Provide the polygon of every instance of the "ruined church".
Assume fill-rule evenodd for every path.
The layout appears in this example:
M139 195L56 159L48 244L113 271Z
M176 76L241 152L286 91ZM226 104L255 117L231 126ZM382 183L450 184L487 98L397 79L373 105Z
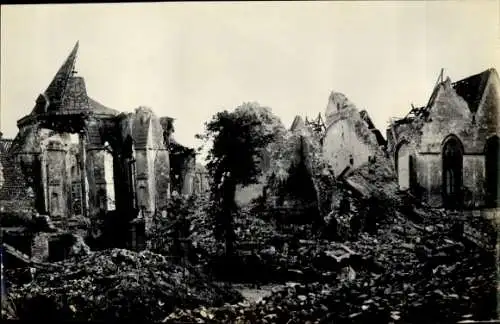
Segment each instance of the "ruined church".
M434 207L442 207L454 209L470 208L471 209L498 206L499 200L499 132L500 82L496 69L489 69L453 83L448 77L443 81L442 73L425 107L413 108L406 117L392 122L387 131L388 148L394 158L400 189L410 191Z
M182 146L173 139L173 118L156 116L149 107L139 107L132 113L123 113L105 106L88 95L84 78L76 74L75 63L79 46L78 41L44 92L39 95L31 113L17 121L19 132L13 141L9 142L8 152L3 152L3 169L16 164L33 196L33 206L38 213L49 216L52 222L59 227L68 229L90 220L94 229L102 228L102 222L111 217L119 217L127 228L127 233L123 240L129 242L150 229L154 215L166 216L167 203L172 191L191 195L196 174L195 150ZM13 185L4 180L3 189Z

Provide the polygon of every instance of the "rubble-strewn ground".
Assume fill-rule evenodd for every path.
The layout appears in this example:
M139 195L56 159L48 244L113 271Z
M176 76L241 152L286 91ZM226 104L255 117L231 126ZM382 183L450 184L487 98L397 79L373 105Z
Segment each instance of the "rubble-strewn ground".
M220 306L227 302L232 303L240 301L242 297L239 293L229 287L213 283L191 266L176 265L163 256L146 251L139 253L118 249L114 249L94 253L83 259L55 263L56 268L37 272L35 281L27 285L11 286L4 316L21 319L47 319L109 321L117 318L144 321L156 321L168 315L175 306L194 307L201 305Z
M362 232L346 241L330 241L307 225L284 225L261 219L257 211L247 207L234 219L238 241L237 256L230 260L223 258L221 246L213 237L212 223L205 215L204 208L208 203L204 198L190 204L186 213L191 235L191 265L179 265L179 257L167 257L147 251L139 253L119 249L96 252L85 258L56 263L62 270L40 270L31 284L11 286L8 302L3 306L3 314L22 319L40 318L42 312L51 318L75 320L107 320L128 318L169 323L447 323L455 323L461 319L496 319L496 282L495 255L484 251L464 240L460 232L459 214L419 207L412 198L381 196L382 202L392 205L383 210L377 230L371 234ZM367 201L354 196L348 217L366 208ZM172 253L173 238L162 234L164 248L156 252ZM223 281L240 282L232 288L218 283Z
M313 245L306 241L299 242L297 251L289 251L291 261L296 256L298 264L289 264L303 275L296 277L298 283L287 282L285 288L276 288L269 297L265 297L256 304L241 303L237 305L214 308L200 308L195 310L179 309L165 320L171 323L200 321L226 323L374 323L452 323L466 318L483 319L495 318L496 297L496 280L495 257L492 253L488 254L473 246L465 245L457 235L455 226L443 212L443 219L431 218L421 224L416 224L400 215L380 228L376 235L362 234L357 242L337 243L320 241ZM341 249L342 245L355 252L344 260L335 257L335 249ZM275 259L284 258L283 251L277 249Z

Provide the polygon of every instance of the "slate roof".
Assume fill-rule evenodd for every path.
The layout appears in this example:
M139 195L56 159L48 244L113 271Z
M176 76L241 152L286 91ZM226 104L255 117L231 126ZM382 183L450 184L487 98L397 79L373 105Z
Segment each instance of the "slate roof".
M452 87L458 95L466 101L471 112L476 113L479 107L479 105L486 89L487 83L492 73L497 73L493 67L480 73L473 75L452 83ZM439 91L441 83L438 83L435 87L426 106L412 109L407 117L393 121L393 125L412 123L416 118L420 118L428 116L429 110L433 105Z
M487 82L490 76L494 69L489 69L482 72L468 77L451 84L458 95L462 97L467 103L472 113L476 112L479 106L481 100L485 91Z
M92 112L97 114L114 116L119 114L119 111L107 107L88 96L85 84L84 77L76 76L74 71L79 45L78 41L62 65L57 72L49 85L43 94L39 96L31 115L47 113L62 113L66 114L86 112ZM46 106L48 99L48 106Z
M96 113L101 114L112 115L116 115L120 114L120 111L107 107L102 104L94 99L90 97L88 97L90 108L92 110Z
M25 191L27 185L19 165L15 161L13 157L9 152L9 150L13 142L13 139L0 139L0 165L2 168L4 182L0 190L0 200L11 200L9 201L17 200L21 204L26 200Z

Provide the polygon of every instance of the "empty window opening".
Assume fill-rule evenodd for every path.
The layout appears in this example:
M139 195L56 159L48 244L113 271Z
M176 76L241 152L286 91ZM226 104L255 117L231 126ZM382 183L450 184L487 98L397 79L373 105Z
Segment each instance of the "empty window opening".
M80 183L76 182L72 184L71 198L72 196L72 207L73 215L82 215L82 188Z
M410 172L411 168L410 161L410 152L409 147L407 143L402 143L399 147L396 152L396 167L398 179L399 189L402 190L406 190L410 189Z
M443 191L443 203L445 208L455 209L461 206L462 193L463 169L463 147L459 139L453 136L447 140L443 148L442 160L443 184L442 183Z

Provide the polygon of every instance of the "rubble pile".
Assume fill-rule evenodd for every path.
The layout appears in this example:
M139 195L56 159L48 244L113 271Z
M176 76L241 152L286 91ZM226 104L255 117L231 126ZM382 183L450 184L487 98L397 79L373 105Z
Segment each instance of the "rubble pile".
M496 280L495 257L474 246L462 243L455 234L453 225L432 218L420 226L397 214L392 223L381 228L376 235L361 234L358 241L343 243L352 253L340 267L346 271L336 271L333 276L316 264L316 282L287 283L286 287L273 291L270 296L255 304L240 304L218 308L206 308L188 311L178 310L168 316L164 322L173 323L180 321L214 323L332 323L371 323L375 322L392 323L452 323L462 319L486 319L495 318L496 297ZM315 246L318 259L321 254L337 259L330 249L337 244Z
M222 306L225 302L234 303L242 299L241 295L233 289L223 285L213 283L191 266L180 266L172 263L166 257L147 251L138 253L120 249L113 249L93 253L86 258L69 260L53 264L59 268L51 270L38 270L34 281L26 285L12 285L9 289L7 306L2 309L2 316L20 319L33 319L47 317L51 319L104 321L120 318L127 318L139 320L157 321L170 313L177 304L187 308L203 305L212 306ZM10 309L10 314L6 311Z

